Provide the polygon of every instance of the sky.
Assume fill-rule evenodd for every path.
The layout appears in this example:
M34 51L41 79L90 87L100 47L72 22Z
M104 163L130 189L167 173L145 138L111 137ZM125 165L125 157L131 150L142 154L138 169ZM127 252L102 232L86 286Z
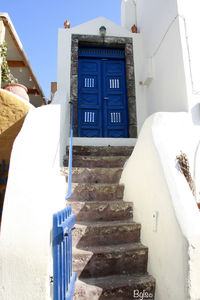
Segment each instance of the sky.
M53 81L57 81L57 50L58 28L64 28L64 21L69 20L72 27L83 23L101 16L103 16L120 25L120 17L121 0L40 0L8 0L2 2L0 5L0 11L8 13L19 37L23 45L26 54L39 83L47 99L50 99L50 83Z

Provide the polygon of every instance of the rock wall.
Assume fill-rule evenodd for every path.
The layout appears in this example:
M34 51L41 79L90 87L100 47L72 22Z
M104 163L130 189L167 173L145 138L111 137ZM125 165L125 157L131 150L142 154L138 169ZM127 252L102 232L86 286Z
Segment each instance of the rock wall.
M0 219L2 213L4 197L5 193L8 174L10 158L11 153L13 144L15 139L19 132L23 124L26 115L30 107L31 106L21 101L19 98L12 94L2 90L0 90L0 113L1 111L0 118Z

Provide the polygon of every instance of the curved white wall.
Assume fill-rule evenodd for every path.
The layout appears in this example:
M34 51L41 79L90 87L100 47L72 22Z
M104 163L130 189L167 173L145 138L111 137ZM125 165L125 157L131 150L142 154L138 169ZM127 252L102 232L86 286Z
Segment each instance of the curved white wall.
M49 276L53 274L49 263L51 258L50 251L51 243L50 238L53 214L65 207L65 198L66 186L65 177L60 175L60 157L63 157L64 141L63 113L64 107L60 105L48 105L30 111L27 116L20 132L15 141L12 152L7 188L5 197L1 231L0 260L1 271L0 288L0 298L4 300L39 300L50 299L50 291Z
M146 120L133 153L126 165L122 175L121 182L125 184L125 201L133 201L134 205L134 220L142 224L141 238L143 243L149 247L149 253L148 270L156 279L156 300L193 299L198 299L200 295L199 287L200 273L200 215L195 200L183 175L177 166L176 157L182 151L187 154L191 168L191 172L193 175L194 159L194 154L199 141L200 129L192 125L189 114L183 113L156 113ZM198 180L198 190L200 177Z

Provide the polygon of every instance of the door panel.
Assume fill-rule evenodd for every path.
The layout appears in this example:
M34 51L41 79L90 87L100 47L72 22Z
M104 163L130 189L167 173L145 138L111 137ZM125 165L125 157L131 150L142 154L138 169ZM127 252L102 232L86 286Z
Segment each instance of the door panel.
M128 123L127 102L126 91L125 68L124 60L117 60L93 59L79 58L79 69L78 92L78 136L91 137L128 137Z
M103 133L101 111L102 107L101 94L101 77L100 79L101 71L101 61L97 59L98 60L92 59L79 59L79 65L78 96L78 136L93 137L101 137Z
M128 137L128 125L127 102L126 92L125 69L125 65L124 60L111 60L107 61L103 61L103 65L104 83L103 87L104 101L104 117L107 123L104 129L104 136L111 137Z

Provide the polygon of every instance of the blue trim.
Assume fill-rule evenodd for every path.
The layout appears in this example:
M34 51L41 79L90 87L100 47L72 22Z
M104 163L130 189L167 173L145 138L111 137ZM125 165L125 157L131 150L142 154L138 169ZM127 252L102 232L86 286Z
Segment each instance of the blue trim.
M73 105L72 106L71 124L70 133L70 139L69 154L68 171L68 193L65 198L67 201L70 197L72 192L72 157L73 153L72 155L73 145L73 123L74 107L74 103L70 101L69 104Z
M80 46L79 49L79 57L83 57L104 58L125 59L125 50L122 48L101 47L96 47Z

